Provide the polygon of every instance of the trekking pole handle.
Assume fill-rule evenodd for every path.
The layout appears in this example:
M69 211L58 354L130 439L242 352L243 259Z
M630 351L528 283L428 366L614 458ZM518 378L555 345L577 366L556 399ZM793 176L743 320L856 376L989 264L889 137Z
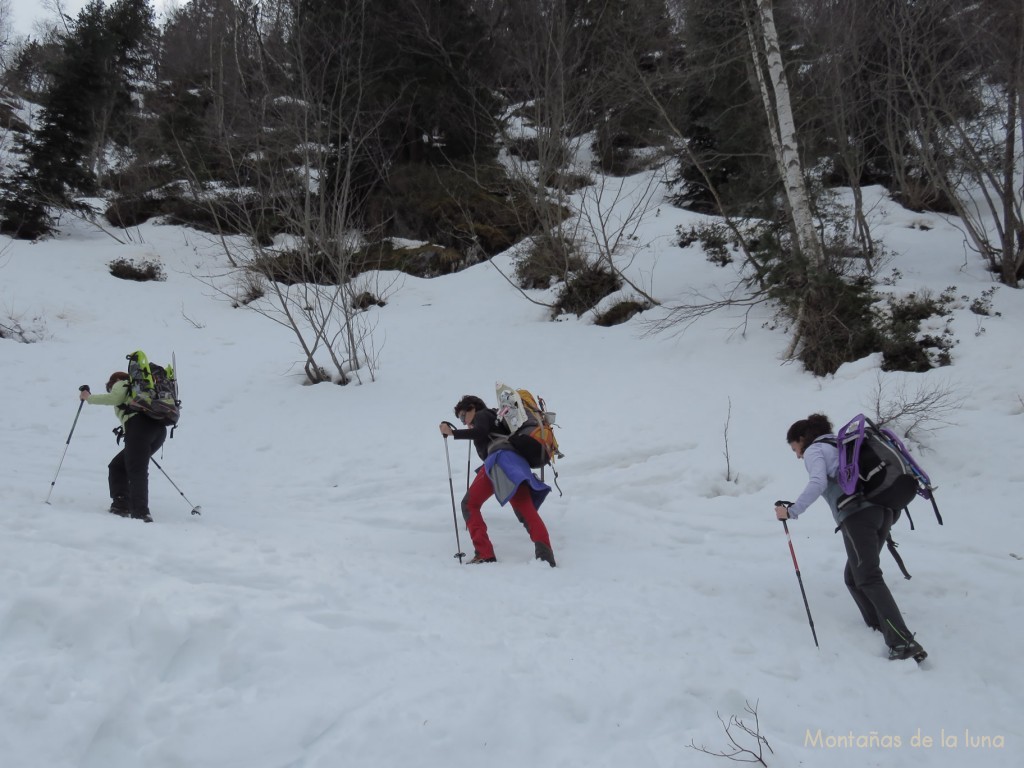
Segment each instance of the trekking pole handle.
M79 391L91 392L89 385L82 385L79 387Z
M446 420L442 422L442 423L448 426L451 430L454 430L458 427L452 423ZM447 440L448 435L444 435L444 436Z

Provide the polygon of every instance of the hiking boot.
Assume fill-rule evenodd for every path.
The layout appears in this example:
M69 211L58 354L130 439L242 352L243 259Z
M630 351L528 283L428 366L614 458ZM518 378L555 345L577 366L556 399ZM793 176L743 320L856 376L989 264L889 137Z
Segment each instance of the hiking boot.
M912 658L919 663L923 661L928 655L921 645L914 640L909 642L895 645L889 648L889 660L903 660Z
M109 511L112 514L124 517L129 517L129 511L127 498L123 496L118 496L113 498Z
M554 557L553 552L550 546L546 544L537 542L535 545L535 558L547 562L552 567L556 567L556 563Z
M496 562L496 557L483 558L477 553L471 560L467 561L467 564L473 564L492 563Z
M150 523L154 521L149 512L132 512L130 515L131 519L136 519L141 520L146 523Z

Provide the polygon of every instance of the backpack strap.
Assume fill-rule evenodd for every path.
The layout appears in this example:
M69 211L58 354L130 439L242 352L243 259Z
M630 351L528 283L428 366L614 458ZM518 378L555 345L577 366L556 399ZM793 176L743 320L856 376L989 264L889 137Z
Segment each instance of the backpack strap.
M940 513L934 498L934 496L929 490L929 500L930 500L938 522L938 524L942 525L943 521Z
M551 466L553 475L553 484L558 491L560 497L564 495L560 488L557 481L558 479L558 473L553 462L548 463L550 464L540 467L540 480L544 483L545 466Z
M893 540L891 533L887 536L886 545L904 576L908 580L912 578L906 568L903 560L897 551L898 544Z
M902 511L906 514L911 530L916 530L908 507L904 507ZM899 511L896 511L894 519L894 524L897 518L898 520Z

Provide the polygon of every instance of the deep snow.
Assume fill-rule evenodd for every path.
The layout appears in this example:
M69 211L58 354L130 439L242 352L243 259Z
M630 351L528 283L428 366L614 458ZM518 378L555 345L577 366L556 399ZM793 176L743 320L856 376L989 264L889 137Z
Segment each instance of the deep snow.
M680 334L645 335L642 319L605 330L573 316L551 323L488 263L434 281L399 276L385 308L373 308L380 362L374 381L352 386L302 386L295 343L284 329L223 299L203 276L222 273L224 256L210 238L194 231L148 223L123 245L82 221L66 221L59 238L35 244L8 241L0 261L0 317L17 318L37 343L0 340L0 457L0 763L6 768L259 768L359 766L695 766L722 763L687 746L729 747L721 722L755 705L769 766L1017 766L1022 757L1021 579L1024 551L1019 521L1024 367L1017 344L1024 312L1021 293L1000 287L988 318L967 308L993 282L949 221L901 210L875 190L872 219L902 275L893 291L956 289L954 365L924 374L880 374L876 357L845 366L834 376L816 379L782 358L788 340L765 307L709 315ZM886 660L881 639L863 626L842 582L844 551L823 501L790 525L821 647L815 650L774 500L797 496L807 477L783 440L789 423L819 409L838 421L870 408L880 383L886 393L938 386L963 400L945 427L912 444L939 487L942 528L924 501L914 504L915 532L901 522L895 532L913 579L905 582L885 552L882 564L907 621L931 655L925 667ZM469 568L458 562L444 446L436 426L466 392L493 402L495 379L534 389L558 412L561 489L541 507L560 567L535 562L529 539L508 508L483 508L500 563ZM188 499L151 470L152 526L107 515L106 464L115 451L111 409L85 405L68 445L80 383L96 390L140 346L157 362L177 355L184 405L181 426L157 459ZM662 204L646 219L631 255L630 274L667 302L731 287L735 272L710 265L697 247L676 248L673 228L698 218ZM160 260L168 274L166 282L128 283L108 275L106 264L117 257ZM448 443L456 493L466 485L466 443ZM741 745L757 747L734 727Z

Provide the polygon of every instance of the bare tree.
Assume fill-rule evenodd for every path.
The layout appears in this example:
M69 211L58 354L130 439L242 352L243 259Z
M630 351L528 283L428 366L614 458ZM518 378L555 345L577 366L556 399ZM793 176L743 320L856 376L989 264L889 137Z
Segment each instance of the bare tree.
M307 381L347 383L363 369L373 378L377 357L365 304L379 303L390 286L378 284L361 235L363 202L372 186L383 174L388 155L380 140L380 128L390 106L371 99L376 73L367 61L367 3L353 3L330 18L306 16L303 3L283 2L249 6L229 19L219 45L212 44L214 69L223 67L230 76L213 78L209 96L218 153L233 191L227 197L210 194L220 184L204 181L205 171L193 165L185 149L195 199L204 200L223 229L220 241L236 273L247 306L290 329L301 352ZM239 90L216 87L225 82L238 83Z
M804 13L799 16L802 37L813 50L807 85L817 103L815 118L822 122L823 142L835 165L835 174L852 193L852 235L870 272L875 267L876 245L865 211L862 188L865 176L879 173L870 167L879 143L875 137L877 131L871 102L872 84L867 76L875 46L874 20L858 0L840 3L829 0L805 0Z
M815 270L823 270L825 261L823 250L816 228L797 137L788 81L782 56L771 0L743 0L750 48L755 74L761 95L779 171L784 187L796 242L801 253L810 263Z
M630 249L641 221L652 209L658 179L652 174L632 198L624 193L630 184L595 173L599 160L589 161L591 147L599 157L614 138L603 125L621 122L621 113L632 113L629 104L638 105L636 81L627 77L646 54L641 42L651 36L638 34L656 23L651 11L661 6L656 1L643 4L642 10L617 0L596 4L578 3L567 0L496 3L503 10L492 17L492 28L504 30L498 37L507 41L508 55L499 87L510 106L499 129L509 150L506 169L530 203L537 231L519 265L529 264L525 280L520 269L520 287L545 287L549 279L568 281L588 271L604 270L631 286L648 304L657 303L649 289L627 275Z
M569 220L573 193L580 183L589 183L589 168L577 169L573 163L587 139L587 126L596 98L596 83L583 66L593 55L594 29L579 22L579 5L563 0L542 0L538 2L501 2L501 15L493 21L512 33L504 37L510 60L498 84L510 107L498 128L508 149L507 170L531 204L531 211L537 222L536 252L541 255L552 275L565 279L578 263L578 220Z
M756 701L752 706L749 701L745 703L745 711L753 717L753 726L735 715L731 715L727 723L720 714L716 714L723 728L729 743L724 749L716 750L690 741L689 748L714 756L726 758L737 762L754 763L767 767L765 749L774 753L765 736L761 734Z
M919 440L922 435L953 424L956 412L963 406L966 398L961 395L947 382L919 383L911 389L908 381L885 379L879 373L868 403L877 424L901 432L905 438Z
M902 129L913 140L906 149L956 213L970 246L987 261L1003 283L1016 287L1024 272L1024 152L1021 145L1024 121L1024 7L1014 0L1002 0L966 5L948 0L929 0L925 2L891 4L888 27L917 35L918 40L908 41L897 35L888 42L905 104L899 115Z

